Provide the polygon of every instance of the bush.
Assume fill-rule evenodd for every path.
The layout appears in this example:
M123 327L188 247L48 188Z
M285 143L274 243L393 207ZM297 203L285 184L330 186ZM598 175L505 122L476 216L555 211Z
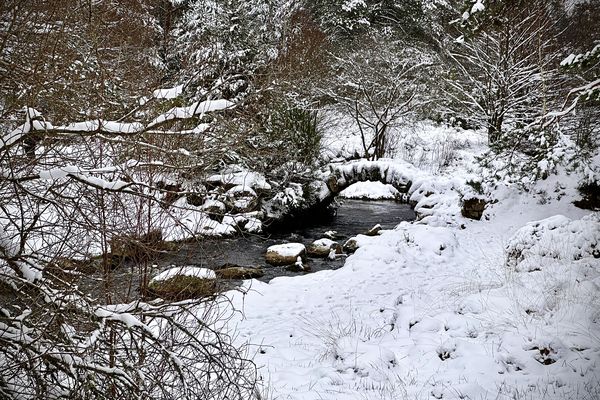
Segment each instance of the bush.
M268 137L271 141L284 147L281 150L290 161L297 161L310 166L317 158L319 154L322 134L318 126L317 112L295 106L289 107L284 104L275 106L268 117L264 128Z

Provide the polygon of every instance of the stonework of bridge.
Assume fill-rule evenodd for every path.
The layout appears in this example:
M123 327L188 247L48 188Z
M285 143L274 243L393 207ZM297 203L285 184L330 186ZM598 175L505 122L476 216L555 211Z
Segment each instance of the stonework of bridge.
M457 204L460 204L462 217L478 220L481 218L488 201L482 194L478 194L470 187L464 183L459 183L450 178L435 177L417 169L411 164L405 162L388 160L383 159L375 161L360 160L341 164L332 164L329 168L329 174L324 177L328 192L321 204L328 204L344 189L355 183L365 181L378 181L382 183L391 185L403 195L402 201L409 203L416 209L417 215L421 214L426 215L429 210L435 207L435 199L440 196L432 196L437 192L445 192L447 198L449 193L453 193ZM421 201L425 201L419 208L418 204Z
M395 161L382 160L374 161L360 160L342 164L331 164L329 174L325 176L324 180L330 193L329 197L335 197L342 191L354 183L368 181L378 181L382 183L391 185L401 193L407 194L415 177L419 174L418 170L411 164Z

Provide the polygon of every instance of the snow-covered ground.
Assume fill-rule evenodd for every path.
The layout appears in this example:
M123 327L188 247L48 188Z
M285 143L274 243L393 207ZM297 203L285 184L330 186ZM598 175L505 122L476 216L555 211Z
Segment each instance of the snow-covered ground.
M339 195L345 198L362 199L379 200L399 198L401 195L398 190L391 185L378 182L365 181L367 182L358 182L343 190Z
M234 321L240 339L256 345L255 359L267 394L274 399L521 399L592 400L600 398L600 214L575 208L571 203L576 196L574 176L559 175L540 182L528 192L501 186L492 193L497 202L488 206L481 221L468 220L457 214L456 181L472 179L476 171L471 160L485 148L482 135L437 127L419 137L433 146L440 137L462 145L454 147L451 161L440 163L436 156L418 166L425 170L445 174L414 183L428 189L412 191L415 200L427 200L435 203L427 217L415 223L404 223L375 237L360 236L360 247L339 270L320 272L299 277L279 277L267 284L254 280L246 281L247 293L231 292L232 303L244 311L242 319Z

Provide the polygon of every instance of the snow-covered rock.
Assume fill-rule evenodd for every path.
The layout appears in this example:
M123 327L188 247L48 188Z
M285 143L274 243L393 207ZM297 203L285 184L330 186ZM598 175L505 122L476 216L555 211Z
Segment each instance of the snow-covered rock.
M162 298L172 300L180 300L192 298L198 298L212 295L217 289L216 274L211 270L204 268L189 266L181 266L167 269L151 279L148 286L151 292L155 295Z
M308 256L313 257L327 257L332 250L336 253L342 253L342 246L338 243L333 240L326 238L316 240L307 247Z
M600 212L594 212L578 220L573 220L561 215L556 215L540 221L532 222L517 231L506 246L507 258L506 263L508 268L521 272L528 272L541 270L545 268L550 268L553 264L560 263L584 262L600 258Z
M187 203L184 197L174 202L174 208L169 210L170 216L179 222L174 227L171 223L163 228L164 240L169 241L175 241L184 240L197 235L204 236L230 236L236 233L236 224L231 220L227 220L223 219L223 222L219 222L211 218L209 214L200 207L193 206Z
M226 207L224 203L218 200L211 199L207 199L201 207L202 210L210 214L221 214L225 213L226 209Z
M214 271L205 268L190 266L181 266L179 267L173 267L166 270L160 273L151 279L150 283L155 283L161 281L165 281L174 277L179 276L185 276L192 277L200 279L215 279L216 275Z
M271 185L266 180L264 176L256 172L244 170L235 171L231 170L226 170L221 173L210 176L206 181L211 184L216 185L220 185L230 189L236 188L236 192L242 191L271 190Z
M367 236L375 236L379 234L382 228L380 224L377 224L364 233Z
M347 240L343 245L343 250L348 253L354 253L360 246L358 237L352 237Z
M300 243L285 243L287 244L273 245L268 248L265 256L266 262L272 265L291 265L297 262L298 256L303 260L306 256L306 249L304 245Z
M230 197L256 197L257 195L255 191L253 190L251 186L245 185L237 185L227 190L226 195Z

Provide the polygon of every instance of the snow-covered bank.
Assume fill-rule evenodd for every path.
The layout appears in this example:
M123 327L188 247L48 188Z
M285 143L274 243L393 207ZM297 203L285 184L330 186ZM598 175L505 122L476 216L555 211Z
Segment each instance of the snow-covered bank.
M377 200L384 199L396 199L401 195L400 192L391 185L378 182L358 182L343 190L340 194L340 196L345 198Z
M565 178L562 191L554 193L555 180L542 181L528 192L501 187L494 192L497 203L489 205L482 221L467 220L460 215L459 200L466 180L472 177L468 164L473 155L465 154L462 162L450 168L447 176L423 177L413 183L409 195L424 216L417 223L404 222L379 236L363 238L361 245L341 269L292 278L276 278L268 284L247 280L248 294L231 293L234 304L245 312L236 325L240 339L258 345L256 359L262 379L275 399L519 399L590 400L600 398L600 260L598 252L600 236L600 214L573 207L575 180Z

